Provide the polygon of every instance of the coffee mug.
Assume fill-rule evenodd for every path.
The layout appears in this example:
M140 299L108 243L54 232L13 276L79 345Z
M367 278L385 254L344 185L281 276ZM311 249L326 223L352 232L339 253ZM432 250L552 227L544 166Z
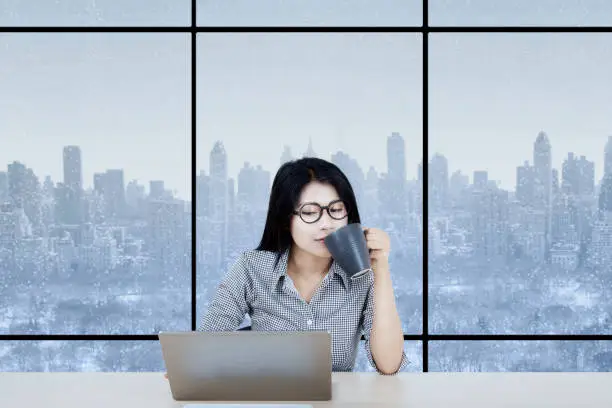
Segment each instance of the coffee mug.
M361 277L368 273L371 269L370 259L364 232L360 223L352 223L340 228L327 236L324 240L324 242L332 256L339 265L348 275L352 279L356 279Z

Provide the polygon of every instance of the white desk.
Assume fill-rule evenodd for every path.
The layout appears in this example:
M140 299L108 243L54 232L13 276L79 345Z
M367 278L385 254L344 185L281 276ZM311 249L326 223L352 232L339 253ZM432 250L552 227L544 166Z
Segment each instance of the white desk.
M333 400L329 402L310 403L315 407L370 408L401 407L405 408L472 407L492 408L503 407L561 408L565 407L604 408L612 407L612 373L402 373L398 376L386 377L371 373L333 373ZM167 381L161 373L0 373L0 407L5 408L177 408L184 404L172 399Z

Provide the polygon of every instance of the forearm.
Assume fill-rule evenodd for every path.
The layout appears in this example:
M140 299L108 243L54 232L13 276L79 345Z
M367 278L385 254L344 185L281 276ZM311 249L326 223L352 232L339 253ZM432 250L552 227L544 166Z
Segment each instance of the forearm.
M372 328L370 336L370 345L373 357L379 370L385 373L394 373L399 367L401 363L404 344L403 337L403 331L397 310L395 300L388 262L384 261L378 263L374 277L374 310Z

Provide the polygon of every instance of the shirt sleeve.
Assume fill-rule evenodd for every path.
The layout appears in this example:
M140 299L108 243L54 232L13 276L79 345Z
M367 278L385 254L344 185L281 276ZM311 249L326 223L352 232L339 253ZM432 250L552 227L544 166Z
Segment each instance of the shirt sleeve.
M244 252L235 262L219 284L206 312L199 330L202 331L234 331L239 327L248 311L248 293L249 284L247 265Z
M365 338L365 350L370 364L379 374L386 375L394 375L405 368L408 365L409 361L404 350L402 352L401 364L396 372L392 373L385 373L379 370L374 360L372 353L370 340L370 336L373 323L374 309L374 288L372 282L369 287L363 314L363 334Z

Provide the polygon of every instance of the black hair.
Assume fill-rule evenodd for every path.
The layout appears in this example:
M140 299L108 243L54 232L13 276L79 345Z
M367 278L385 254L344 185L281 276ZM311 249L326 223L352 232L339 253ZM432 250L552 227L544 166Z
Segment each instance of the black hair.
M284 163L276 173L270 194L266 222L260 243L256 249L276 252L280 254L290 247L292 243L292 238L290 230L290 220L295 210L304 187L311 181L326 183L334 187L340 199L346 203L348 211L347 223L361 223L355 195L352 187L346 175L334 164L328 161L313 157L305 157Z

